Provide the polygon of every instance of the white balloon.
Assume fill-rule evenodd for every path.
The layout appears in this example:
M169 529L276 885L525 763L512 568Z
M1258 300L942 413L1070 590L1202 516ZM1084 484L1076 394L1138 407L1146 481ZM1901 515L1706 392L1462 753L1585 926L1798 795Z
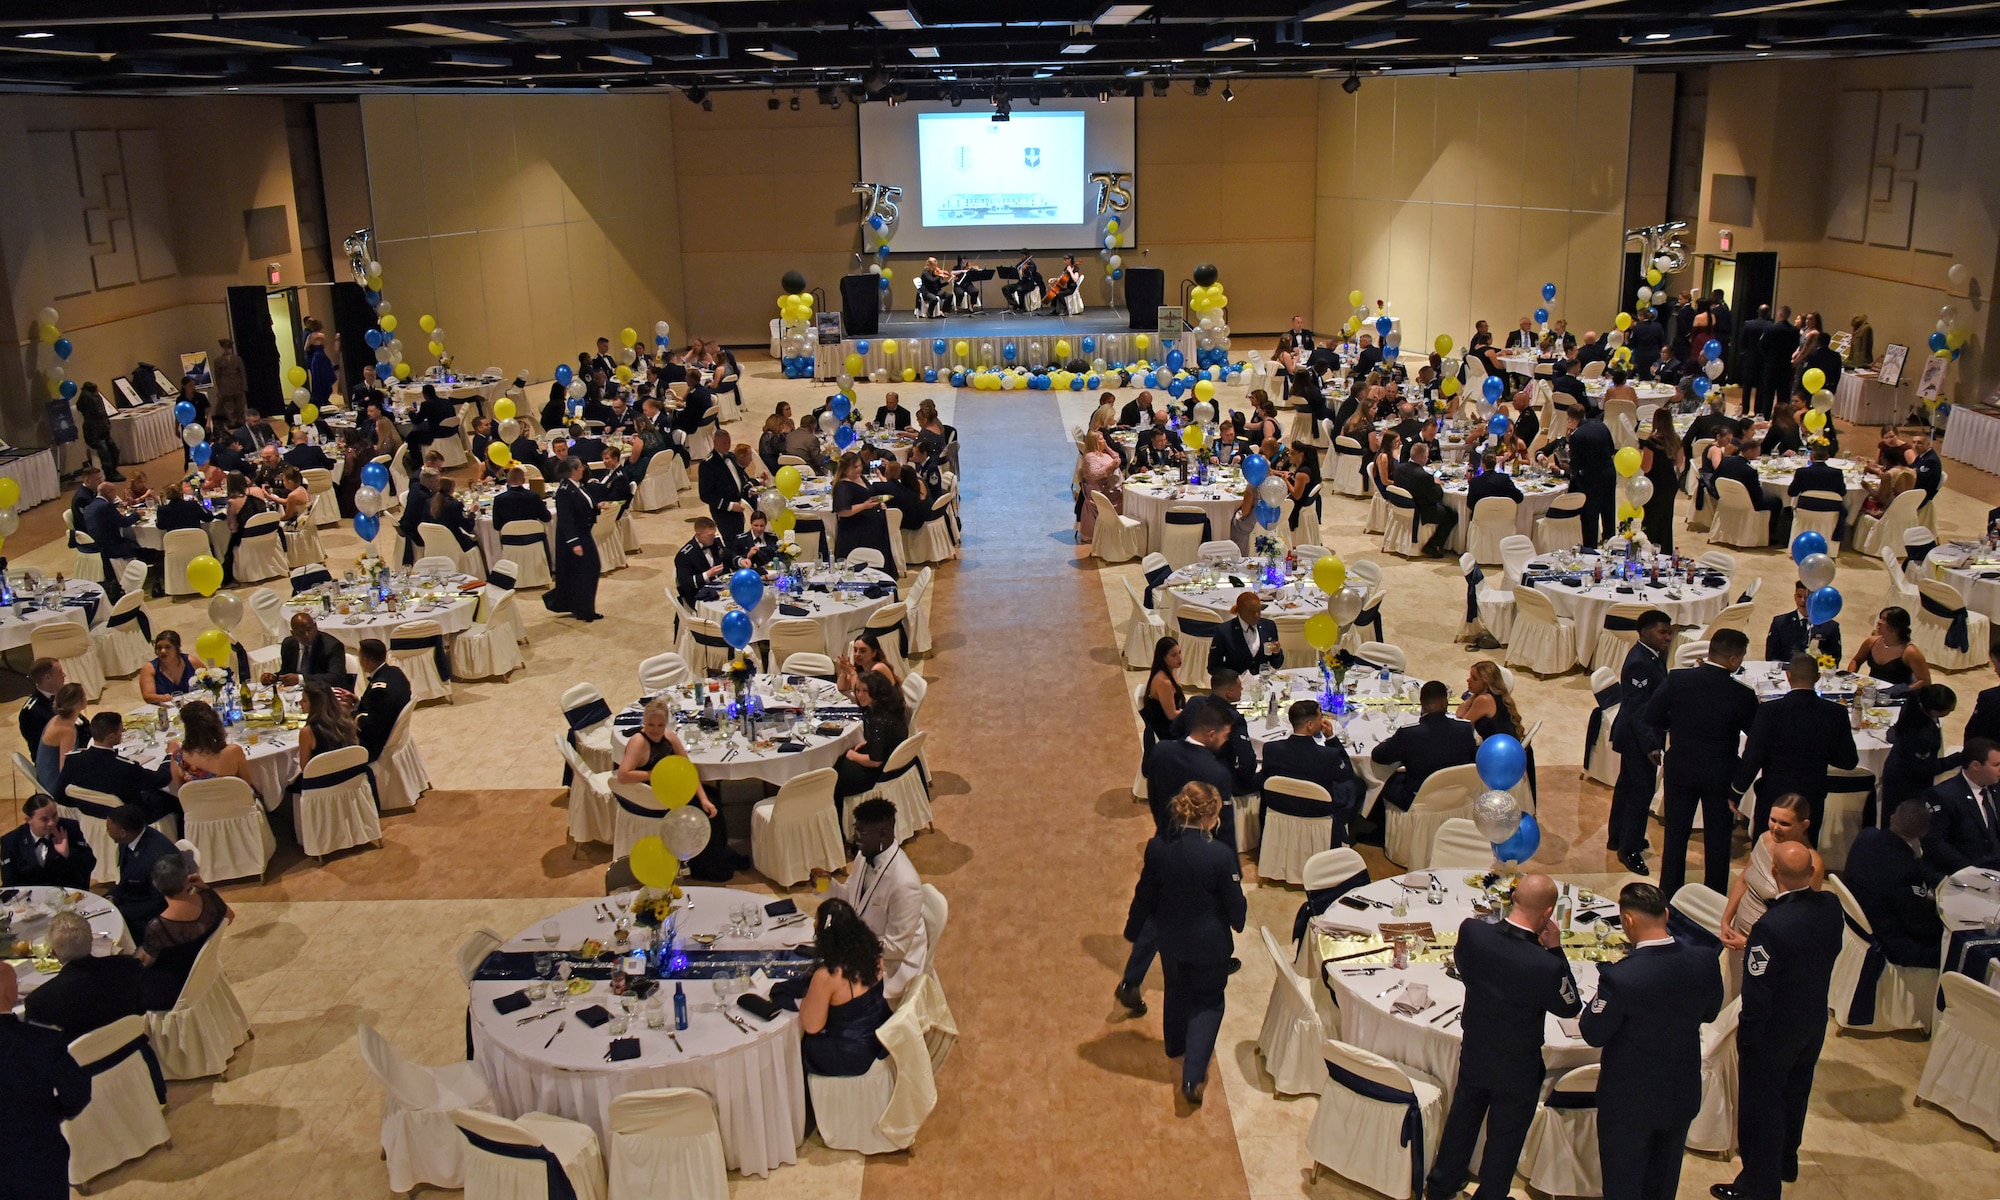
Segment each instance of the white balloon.
M1195 404L1194 413L1197 423L1206 425L1214 421L1216 413L1215 406L1211 402L1202 401Z
M1951 284L1955 286L1963 286L1969 278L1969 271L1964 263L1954 263L1948 268L1947 275Z
M664 337L668 336L670 327L668 321L662 320L655 323L654 330L656 337Z
M392 337L388 344L393 354L399 355L404 351L404 342L398 337Z
M190 424L183 429L181 437L185 444L191 448L200 444L206 440L206 432L200 424Z
M568 398L574 400L583 399L588 393L588 388L582 380L573 379L567 391Z
M503 442L511 443L519 436L520 428L518 420L511 418L499 422L498 435Z
M634 348L621 346L618 350L616 357L620 364L629 366L635 362L637 356Z
M1511 792L1495 789L1483 793L1474 800L1473 820L1480 833L1488 842L1496 845L1506 841L1518 831L1522 816L1517 799Z
M1709 379L1716 380L1723 374L1725 367L1724 361L1719 360L1708 362L1704 367L1704 372Z
M0 509L0 537L11 536L16 532L20 524L18 515L13 509Z
M392 365L396 365L401 364L404 360L404 356L400 350L391 350L390 361Z
M1835 398L1831 390L1823 388L1815 394L1812 400L1812 407L1822 412L1830 412L1833 407Z
M1607 341L1610 346L1617 347L1625 344L1626 337L1625 333L1614 329L1607 334Z
M375 306L375 310L378 316L389 315L393 314L393 308L390 302L385 298L378 301Z
M1810 592L1832 584L1837 572L1836 565L1831 557L1823 553L1816 553L1805 557L1798 565L1799 577Z
M1627 493L1631 503L1643 507L1654 496L1654 485L1651 479L1642 474L1632 477L1627 484Z
M392 357L392 352L386 344L375 349L375 357L377 362L386 364L390 362Z
M385 502L380 490L364 485L357 489L354 500L357 511L367 515L374 515L380 512Z
M291 399L295 405L302 405L310 401L310 392L304 387L294 389L291 395Z
M52 307L45 307L38 312L38 320L41 325L53 328L59 328L58 311Z
M1122 263L1122 256L1114 254L1107 259L1107 265L1113 270L1121 269Z
M1648 303L1652 300L1654 294L1653 289L1649 286L1641 286L1637 291L1637 297L1641 302Z
M1280 479L1273 477L1265 480L1257 489L1257 493L1260 500L1275 505L1283 501L1288 495L1285 483Z
M1013 390L1016 384L1015 376L1010 373L1004 373L1000 379L1000 388L1004 391L1009 391Z
M687 804L669 812L662 822L662 839L675 856L685 862L703 851L711 839L710 819L697 805Z
M244 609L242 600L228 593L219 593L209 600L207 611L216 627L226 630L232 629L242 620Z
M869 266L869 273L879 275L881 274L882 268L879 263L871 263Z
M382 267L379 261L370 260L367 265L367 274L374 276L378 276L382 274Z
M44 369L44 375L51 384L60 384L66 377L66 370L60 364L52 364Z
M1366 598L1365 590L1351 583L1342 587L1339 592L1329 598L1328 608L1338 624L1344 628L1352 624L1362 611Z

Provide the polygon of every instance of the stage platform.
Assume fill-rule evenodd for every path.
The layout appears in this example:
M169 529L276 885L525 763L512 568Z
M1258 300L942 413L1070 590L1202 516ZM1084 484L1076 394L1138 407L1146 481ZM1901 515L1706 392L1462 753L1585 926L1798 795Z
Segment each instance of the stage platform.
M913 368L920 377L927 367L944 372L952 368L1011 365L1031 368L1057 365L1057 342L1069 342L1069 358L1102 359L1109 363L1123 363L1142 358L1157 360L1164 352L1157 333L1145 333L1148 345L1141 350L1126 312L1101 306L1076 315L1057 314L1046 310L1031 314L1014 313L1002 306L979 312L949 314L929 319L907 312L882 314L874 337L848 337L829 363L823 346L818 371L823 379L840 370L849 352L862 354L868 376L879 370L887 371L891 380L899 380L904 368ZM957 354L957 343L966 342L967 354ZM1010 361L1004 352L1010 344L1016 352ZM1089 350L1083 345L1085 337L1092 341Z

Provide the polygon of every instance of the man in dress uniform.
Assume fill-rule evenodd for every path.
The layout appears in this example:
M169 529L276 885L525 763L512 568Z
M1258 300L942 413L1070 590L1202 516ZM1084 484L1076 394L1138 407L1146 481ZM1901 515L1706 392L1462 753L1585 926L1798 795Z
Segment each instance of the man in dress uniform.
M1719 957L1713 949L1676 941L1667 930L1667 902L1659 888L1647 883L1630 883L1619 895L1620 925L1633 947L1622 961L1601 965L1597 992L1579 1019L1584 1040L1604 1050L1597 1092L1599 1156L1606 1200L1674 1200L1688 1129L1701 1106L1701 1026L1715 1019L1725 999Z
M693 522L693 536L675 554L676 591L683 604L691 608L697 601L699 591L704 587L719 587L721 579L730 571L727 550L719 535L715 522L707 517L696 517Z
M1458 720L1449 712L1450 692L1441 681L1426 681L1419 693L1420 715L1416 724L1402 728L1377 745L1370 757L1376 766L1393 767L1400 764L1404 769L1389 778L1381 791L1382 802L1406 810L1425 780L1440 769L1474 763L1478 739L1470 723Z
M107 896L118 909L128 929L144 930L150 921L164 910L166 901L152 884L152 868L166 855L178 853L175 843L148 823L152 819L145 810L132 804L115 809L106 820L107 831L117 844L116 854L119 877Z
M1989 740L1968 737L1962 754L1963 770L1931 788L1923 795L1930 812L1923 843L1926 862L1941 878L1970 865L2000 870L2000 746Z
M1668 674L1664 655L1672 640L1672 619L1663 611L1651 608L1637 618L1637 640L1622 665L1620 679L1620 707L1610 729L1611 746L1621 757L1608 824L1608 848L1617 853L1620 864L1636 875L1650 874L1642 852L1646 844L1647 819L1662 757L1664 734L1645 719L1651 700L1664 686Z
M97 860L76 819L63 817L54 798L36 791L23 802L25 822L0 837L0 884L8 887L55 886L88 890Z
M711 517L727 543L742 533L749 508L747 501L748 483L731 450L730 437L726 430L718 429L714 436L714 452L698 466L699 499L708 506Z
M1615 444L1613 437L1596 410L1587 408L1570 411L1571 428L1568 437L1569 456L1568 477L1571 490L1585 495L1585 504L1580 517L1584 544L1595 546L1615 532L1616 485Z
M1789 660L1785 671L1791 689L1784 696L1758 706L1731 789L1738 801L1752 780L1756 780L1757 797L1749 832L1753 841L1765 830L1772 801L1785 794L1798 793L1811 803L1808 838L1816 846L1827 792L1828 768L1854 769L1859 762L1846 707L1817 695L1818 662L1811 654L1801 653Z
M598 508L579 487L585 463L579 458L566 459L567 470L555 495L556 521L556 552L554 558L554 585L543 594L543 604L552 612L568 613L587 623L602 618L595 605L600 566L594 531Z
M1731 783L1738 764L1739 738L1752 726L1758 705L1755 693L1732 675L1746 656L1748 638L1741 630L1723 629L1713 635L1705 662L1695 667L1672 671L1648 705L1645 721L1666 734L1664 797L1665 832L1661 868L1661 890L1671 897L1685 880L1687 848L1697 807L1704 819L1704 884L1727 895L1735 807Z
M1764 658L1769 661L1788 662L1796 655L1809 652L1813 641L1817 639L1819 652L1840 660L1842 644L1837 620L1813 624L1806 613L1808 592L1803 582L1794 582L1794 610L1773 618L1767 634Z
M1487 1136L1473 1200L1506 1200L1544 1079L1543 1047L1546 1014L1574 1018L1581 1010L1580 998L1551 913L1558 897L1555 882L1545 875L1531 874L1519 880L1507 919L1492 925L1474 916L1461 923L1454 959L1466 987L1462 1021L1464 1036L1456 1084L1436 1158L1425 1180L1429 1200L1447 1200L1460 1194L1483 1122Z
M1929 825L1929 809L1921 797L1905 799L1891 815L1888 828L1864 827L1850 849L1841 877L1864 912L1887 960L1894 965L1937 969L1945 929L1936 907L1933 890L1942 877L1923 862L1921 846Z
M54 695L67 681L65 672L60 660L44 657L35 659L28 670L28 678L32 686L30 693L18 714L18 727L30 754L35 752L47 724L54 712Z
M1738 1042L1739 1064L1738 1131L1742 1165L1734 1181L1710 1187L1715 1200L1780 1200L1781 1184L1798 1178L1797 1158L1815 1069L1824 1038L1830 978L1844 938L1844 916L1838 900L1831 892L1813 890L1813 856L1807 846L1784 842L1773 853L1773 877L1780 892L1751 929L1745 949Z
M1224 666L1238 674L1254 674L1266 669L1277 670L1282 667L1284 656L1275 622L1262 617L1262 602L1253 590L1240 592L1232 607L1234 619L1223 623L1211 644L1209 659L1210 673Z
M1316 700L1306 699L1293 702L1286 711L1292 735L1279 741L1268 743L1264 753L1262 782L1278 776L1314 783L1327 791L1332 800L1325 802L1263 790L1262 805L1268 810L1306 819L1331 818L1332 825L1329 849L1346 844L1348 823L1356 809L1361 788L1331 718L1323 713Z
M12 1013L20 1001L18 979L12 968L0 972L0 1073L9 1110L10 1147L4 1187L9 1200L66 1200L70 1193L68 1176L69 1148L61 1123L78 1117L89 1103L92 1089L91 1079L69 1054L66 1034L30 1024Z
M403 712L409 705L412 693L408 678L401 668L387 662L387 646L378 638L363 638L357 648L357 661L361 668L353 699L353 713L360 744L367 748L370 762L380 758Z

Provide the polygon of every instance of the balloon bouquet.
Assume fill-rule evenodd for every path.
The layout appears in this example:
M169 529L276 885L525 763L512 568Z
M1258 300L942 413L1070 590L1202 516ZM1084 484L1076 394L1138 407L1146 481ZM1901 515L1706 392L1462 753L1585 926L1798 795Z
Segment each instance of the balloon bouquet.
M1522 812L1517 798L1511 790L1525 777L1527 768L1526 750L1514 736L1498 733L1484 740L1477 749L1475 762L1477 773L1487 790L1474 799L1473 819L1481 834L1491 844L1496 861L1515 867L1533 858L1540 845L1540 830L1534 814Z
M814 297L807 289L807 280L801 271L791 270L784 274L781 281L783 292L777 299L780 321L781 366L785 379L812 378L814 373Z

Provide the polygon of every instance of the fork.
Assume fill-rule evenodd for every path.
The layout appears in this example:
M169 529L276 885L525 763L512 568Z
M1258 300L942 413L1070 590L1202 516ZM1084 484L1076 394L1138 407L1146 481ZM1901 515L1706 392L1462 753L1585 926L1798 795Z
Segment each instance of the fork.
M557 1037L566 1027L566 1015L559 1023L556 1029L545 1043L544 1049L549 1048Z

